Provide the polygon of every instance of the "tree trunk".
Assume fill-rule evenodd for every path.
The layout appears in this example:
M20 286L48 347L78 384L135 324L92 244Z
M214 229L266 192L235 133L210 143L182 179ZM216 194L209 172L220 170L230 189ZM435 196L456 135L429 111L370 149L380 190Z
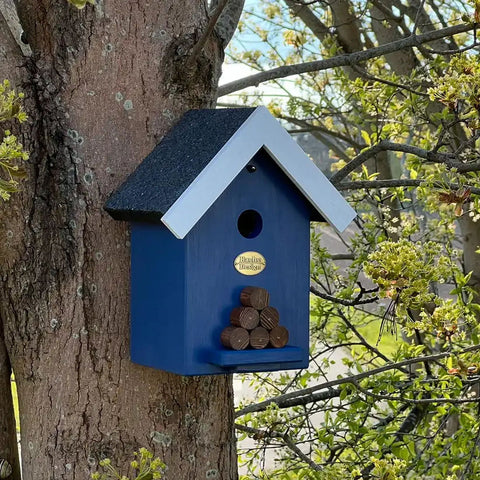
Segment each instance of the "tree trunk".
M465 274L466 273L472 272L470 283L470 285L480 296L480 256L477 252L480 247L480 229L478 223L472 221L468 214L464 214L459 220L463 243L463 261ZM478 302L478 298L474 301Z
M20 474L19 461L17 447L16 429L12 399L11 384L11 369L4 341L2 325L0 320L0 390L1 394L0 403L0 459L6 460L12 467L14 473L12 477L14 480L20 479Z
M4 331L4 324L0 314L0 458L9 462L13 469L11 480L20 480L20 473L14 413L11 388L11 365L5 342ZM4 79L8 72L10 81L20 83L19 71L12 60L22 55L0 10L0 12L0 57L0 82ZM12 232L9 228L9 224L18 213L8 205L3 205L2 211L0 215L0 224L2 240L1 245L5 242L8 232ZM1 255L3 260L4 251Z
M150 448L168 464L167 479L237 478L233 423L232 387L229 376L187 378L135 365L129 361L129 235L127 225L113 221L101 209L107 197L151 150L185 110L212 105L224 51L212 35L197 58L187 65L188 53L207 26L207 0L187 2L165 1L148 3L102 0L79 11L62 0L19 0L18 7L20 19L33 52L31 60L18 56L10 61L11 67L20 65L30 121L24 133L24 143L30 151L29 175L22 192L2 214L2 282L0 309L10 360L17 379L21 416L23 479L86 479L102 457L111 457L114 464L126 465L133 452L142 446ZM0 36L0 46L8 40Z

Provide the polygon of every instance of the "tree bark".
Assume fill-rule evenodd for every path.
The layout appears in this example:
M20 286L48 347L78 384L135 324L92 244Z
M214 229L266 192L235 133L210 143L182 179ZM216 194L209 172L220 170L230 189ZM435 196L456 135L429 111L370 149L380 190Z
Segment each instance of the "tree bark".
M459 220L459 224L461 229L463 253L463 258L464 270L466 274L472 272L471 279L469 283L472 288L477 292L477 295L480 296L480 256L477 252L480 246L480 229L478 223L473 221L466 213ZM478 297L474 301L478 302Z
M97 0L97 4L78 11L63 0L19 0L18 13L34 56L22 70L30 121L24 133L24 143L30 151L29 174L22 193L13 200L14 219L10 208L2 212L2 281L0 314L4 321L7 349L17 380L21 415L23 480L45 478L86 479L102 457L110 457L114 463L125 466L141 445L153 450L167 465L166 479L237 478L233 422L232 380L226 376L187 378L135 365L129 361L129 235L127 225L111 220L101 207L108 196L152 149L186 109L212 106L224 51L213 35L194 62L185 67L189 53L208 22L207 1L125 2L121 0Z
M331 10L336 32L336 38L345 53L351 53L361 50L362 44L361 33L359 28L360 24L359 18L355 15L355 11L350 0L329 0L328 4Z
M372 6L370 10L372 18L372 27L379 44L384 44L399 40L404 37L399 31L392 17L387 17L384 12L380 11L377 7ZM408 49L389 54L385 56L388 63L396 74L401 75L409 75L417 64L416 58L412 49Z
M0 399L0 459L6 460L13 468L12 480L20 480L20 473L15 422L11 386L11 368L3 336L2 322L0 320L0 390L1 394Z
M11 480L20 480L20 474L16 430L11 387L11 365L5 342L3 321L0 316L0 459L4 459L10 463L13 469ZM21 64L22 56L9 27L1 11L0 12L0 39L4 39L0 43L0 82L4 79L8 72L10 81L19 84L21 79L20 71L17 66ZM8 205L3 205L0 216L5 218L1 218L2 239L11 231L9 227L10 219L19 213Z

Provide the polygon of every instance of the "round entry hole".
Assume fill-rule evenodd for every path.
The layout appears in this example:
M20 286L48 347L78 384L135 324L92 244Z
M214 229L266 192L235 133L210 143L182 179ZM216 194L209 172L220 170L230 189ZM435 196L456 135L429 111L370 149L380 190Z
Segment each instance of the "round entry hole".
M238 230L243 237L248 238L254 238L258 236L262 229L263 225L263 221L261 215L257 211L253 210L246 210L240 214L237 224Z

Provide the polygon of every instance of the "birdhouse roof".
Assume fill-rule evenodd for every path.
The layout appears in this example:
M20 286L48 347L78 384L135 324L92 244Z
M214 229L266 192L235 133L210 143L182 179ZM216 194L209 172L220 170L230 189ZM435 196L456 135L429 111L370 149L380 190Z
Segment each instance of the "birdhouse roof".
M353 210L329 181L265 107L249 108L192 110L187 112L106 203L105 208L114 219L130 221L151 221L164 223L177 238L184 238L197 222L260 149L264 148L270 156L319 214L338 230L343 231L356 215Z

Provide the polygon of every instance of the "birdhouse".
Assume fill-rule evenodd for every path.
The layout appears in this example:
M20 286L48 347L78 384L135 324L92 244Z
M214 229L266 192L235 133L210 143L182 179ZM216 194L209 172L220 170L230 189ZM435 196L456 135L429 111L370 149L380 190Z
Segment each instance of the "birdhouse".
M327 221L339 231L344 230L356 214L338 192L265 107L188 111L107 202L106 209L113 219L131 222L131 359L135 363L184 375L195 375L294 369L308 366L309 350L309 302L310 220Z

